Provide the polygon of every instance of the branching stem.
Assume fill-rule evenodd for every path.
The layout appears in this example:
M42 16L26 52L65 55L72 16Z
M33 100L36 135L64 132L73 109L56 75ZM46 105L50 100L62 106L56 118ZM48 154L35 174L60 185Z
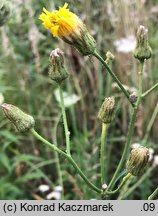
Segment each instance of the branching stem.
M84 174L80 168L78 166L71 156L66 153L58 148L57 146L51 143L45 139L33 129L31 129L31 132L35 138L39 140L44 144L48 146L54 151L55 151L67 159L72 165L81 177L89 187L95 191L95 192L100 193L103 191L97 187L92 183L89 180Z
M142 94L142 98L146 97L146 96L158 87L158 83L156 83L156 84L144 93Z
M141 63L140 61L139 74L139 89L137 101L133 109L133 110L129 126L127 137L127 139L124 149L121 159L113 176L108 186L107 190L108 190L112 189L115 183L115 181L124 164L124 162L127 156L128 151L129 151L131 140L133 135L135 122L136 118L137 111L139 106L141 102L142 90L142 77L144 61L142 61Z
M112 191L106 191L105 194L107 195L111 195L117 193L123 186L132 175L131 173L128 173L122 180L117 189L116 189Z
M109 74L110 74L113 79L118 85L128 100L131 104L133 107L134 105L130 100L130 96L126 89L124 87L122 83L121 82L113 72L104 60L96 50L93 55L98 59L107 70Z

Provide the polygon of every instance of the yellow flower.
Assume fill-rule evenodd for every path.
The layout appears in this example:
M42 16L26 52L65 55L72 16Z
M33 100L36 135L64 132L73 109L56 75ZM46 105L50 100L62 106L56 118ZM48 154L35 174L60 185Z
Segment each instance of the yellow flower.
M66 42L72 45L78 49L83 55L88 55L93 53L95 48L95 42L93 38L89 33L86 27L78 16L73 13L67 8L69 4L65 3L63 7L59 7L59 10L55 10L51 12L47 11L44 7L43 9L43 13L40 15L39 19L43 21L43 25L44 25L46 29L50 30L54 37L58 37L62 39Z
M45 27L45 28L50 29L54 37L66 37L73 32L75 32L79 27L79 26L83 25L81 20L73 13L68 10L70 9L67 9L68 5L69 4L65 3L64 6L59 8L59 10L56 10L52 12L47 11L45 8L43 8L43 12L45 12L40 15L40 20L42 20Z

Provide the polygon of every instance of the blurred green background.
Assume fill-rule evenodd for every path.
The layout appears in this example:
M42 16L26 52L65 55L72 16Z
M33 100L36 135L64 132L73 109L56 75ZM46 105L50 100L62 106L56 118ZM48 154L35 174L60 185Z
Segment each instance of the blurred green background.
M91 57L83 57L73 48L52 36L43 26L38 18L44 6L50 11L64 4L64 0L10 0L12 11L11 17L5 25L0 28L0 100L17 106L33 116L36 121L36 130L51 142L57 143L60 148L64 150L65 142L60 106L54 93L57 87L55 83L50 80L48 76L49 55L52 50L59 47L64 51L66 67L70 73L70 77L63 86L64 90L70 97L72 103L72 94L80 100L67 108L68 122L70 128L73 157L85 174L98 186L100 176L99 153L101 126L97 119L97 114L100 106L105 97L114 95L117 99L117 108L115 120L108 129L108 134L106 148L107 155L106 160L106 178L108 183L115 169L120 158L125 141L128 127L130 108L128 102L96 59ZM80 17L96 40L99 52L105 57L109 49L115 56L115 60L112 65L113 70L122 82L126 85L130 92L137 88L138 78L138 65L132 54L135 41L135 33L139 24L145 25L149 31L149 39L153 52L153 57L145 64L143 90L145 91L158 81L158 0L84 0L69 1L69 8ZM57 169L58 156L33 138L30 133L19 134L0 111L0 199L60 199L60 189L56 187L60 185ZM154 156L158 154L158 116L156 116L147 136L145 135L153 113L158 102L157 89L147 97L143 101L139 111L132 143L147 144ZM60 162L64 188L64 199L100 199L97 195L88 188L74 170L64 158L60 158ZM158 184L157 168L153 168L137 189L127 196L125 192L140 179L134 178L124 188L124 199L146 199ZM47 190L42 189L42 185L47 185ZM153 167L153 157L149 165ZM117 194L114 199L123 195Z

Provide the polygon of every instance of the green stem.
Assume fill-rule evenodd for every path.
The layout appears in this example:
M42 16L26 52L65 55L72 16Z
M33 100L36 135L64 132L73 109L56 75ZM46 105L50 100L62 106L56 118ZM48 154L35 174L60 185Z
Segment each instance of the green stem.
M147 127L147 128L144 139L144 143L146 146L147 143L150 131L155 120L158 113L158 102L155 108L151 118Z
M82 171L75 162L71 156L67 154L63 151L61 150L55 145L51 143L45 139L40 135L33 129L31 129L31 133L36 137L36 139L40 140L40 141L48 146L54 151L55 151L60 154L64 157L70 162L81 177L91 189L93 189L95 192L100 193L103 191L97 187L92 183L89 180L84 174Z
M142 98L143 98L153 91L154 89L158 87L158 83L156 83L156 84L144 93L142 94Z
M54 152L54 156L56 160L56 168L57 172L58 180L59 185L62 187L62 194L61 199L64 199L64 188L62 174L60 163L59 156L57 152L55 150ZM54 126L53 135L54 133L53 142L54 142L56 146L58 146L57 143L57 128L59 121L61 117L61 113L59 113L57 117L56 124Z
M109 184L107 190L108 190L112 189L114 185L118 175L122 168L124 164L124 162L127 156L128 151L129 151L131 140L133 135L135 122L136 118L137 111L141 101L142 89L142 78L143 68L144 62L140 62L139 75L139 89L137 101L133 109L133 111L130 122L127 136L127 139L124 149L121 159L113 176L112 179Z
M64 99L61 85L58 85L60 97L60 102L62 113L63 120L64 126L65 135L66 141L66 151L68 155L71 155L70 148L70 132L68 128L67 119L65 110Z
M57 152L55 151L56 165L58 178L59 184L62 188L61 199L64 199L64 186L63 181L61 168L60 163L59 157Z
M157 195L158 197L158 186L153 193L148 197L148 200L153 200Z
M105 194L107 195L111 195L117 193L123 186L132 175L131 173L128 173L122 180L118 187L118 188L113 191L106 191Z
M96 50L93 54L104 66L107 70L113 79L118 85L122 91L125 95L128 100L131 104L133 107L134 105L130 100L130 96L128 92L126 90L123 85L117 77L112 71L105 61L104 60Z
M101 174L101 185L105 184L105 141L106 133L107 125L104 123L102 123L102 128L101 141L100 154L100 158Z
M138 186L139 188L139 185L141 185L143 181L147 178L154 168L155 167L150 167L141 177L133 186L129 188L127 192L120 197L119 200L127 198Z

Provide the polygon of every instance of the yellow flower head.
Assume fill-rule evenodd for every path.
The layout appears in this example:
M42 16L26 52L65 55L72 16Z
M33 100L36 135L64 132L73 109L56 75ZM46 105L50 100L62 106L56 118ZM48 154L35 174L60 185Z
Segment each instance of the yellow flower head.
M78 27L82 25L82 22L74 13L70 12L68 8L67 9L68 4L66 2L63 7L59 7L59 10L55 10L52 12L47 11L44 7L43 9L43 13L40 15L39 19L43 21L44 26L51 31L54 37L66 37L70 34L74 32L78 29Z
M86 27L83 23L80 18L73 13L69 11L67 2L65 3L63 7L59 7L59 10L55 10L51 12L47 11L44 7L43 9L43 13L40 15L39 19L43 21L45 28L51 31L54 37L58 37L62 39L67 43L71 44L72 45L80 52L84 55L89 55L93 53L94 53L95 48L96 44L94 39L89 33Z

